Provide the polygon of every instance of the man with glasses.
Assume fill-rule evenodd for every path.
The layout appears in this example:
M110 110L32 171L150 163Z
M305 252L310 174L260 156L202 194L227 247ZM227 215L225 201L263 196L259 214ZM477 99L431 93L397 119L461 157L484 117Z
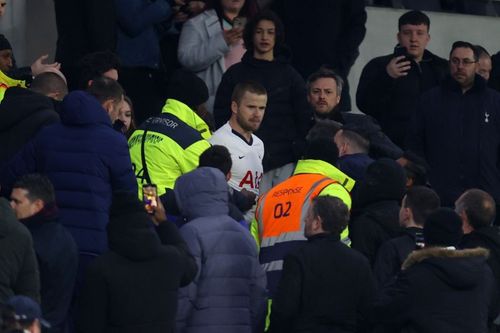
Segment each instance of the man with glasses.
M478 188L488 192L500 204L500 171L499 166L500 128L500 93L488 88L485 79L476 73L479 56L478 49L468 42L458 41L453 44L450 54L449 66L451 75L438 87L434 88L423 95L418 106L408 143L410 148L425 158L430 167L429 178L431 184L441 198L443 206L452 206L461 193L470 188Z

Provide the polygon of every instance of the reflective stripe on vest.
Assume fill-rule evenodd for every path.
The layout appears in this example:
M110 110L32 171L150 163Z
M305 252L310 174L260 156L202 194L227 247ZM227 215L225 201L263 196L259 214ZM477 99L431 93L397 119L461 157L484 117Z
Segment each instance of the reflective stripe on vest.
M325 187L331 184L338 183L334 180L318 174L299 174L293 176L286 181L273 188L264 195L259 201L256 212L256 216L259 228L259 237L261 241L261 248L269 247L279 243L300 240L305 240L304 234L305 218L312 199L318 195Z

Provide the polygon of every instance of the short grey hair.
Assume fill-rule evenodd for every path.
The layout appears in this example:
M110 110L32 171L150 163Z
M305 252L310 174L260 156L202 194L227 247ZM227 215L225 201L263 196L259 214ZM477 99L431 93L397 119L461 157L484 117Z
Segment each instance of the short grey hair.
M334 71L330 69L323 67L322 66L319 70L311 74L308 78L306 84L307 91L310 92L311 86L313 83L319 79L324 78L329 78L333 79L336 83L337 87L337 95L340 96L344 85L344 81L340 75L339 75Z

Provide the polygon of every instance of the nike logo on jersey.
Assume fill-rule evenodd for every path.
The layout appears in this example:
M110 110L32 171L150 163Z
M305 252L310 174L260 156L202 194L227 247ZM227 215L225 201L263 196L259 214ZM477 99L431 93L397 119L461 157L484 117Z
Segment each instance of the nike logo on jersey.
M239 159L242 159L246 156L238 156Z

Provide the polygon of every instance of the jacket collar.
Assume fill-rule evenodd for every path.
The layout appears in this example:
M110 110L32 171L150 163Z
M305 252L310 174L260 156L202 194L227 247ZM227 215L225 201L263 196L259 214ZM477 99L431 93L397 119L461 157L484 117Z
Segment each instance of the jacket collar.
M402 266L403 270L407 269L412 266L425 260L431 258L457 258L480 257L489 257L489 252L487 249L478 247L473 249L458 250L450 249L442 247L429 247L419 250L413 251L404 262Z
M485 79L480 76L481 75L476 74L474 79L474 83L472 87L465 93L468 94L482 91L487 88L487 83ZM462 94L462 89L458 83L450 76L448 76L443 82L443 86L448 89L455 92Z
M295 169L294 175L299 174L309 173L316 174L320 174L333 179L338 182L349 192L351 192L355 184L355 180L351 178L334 166L326 162L319 160L305 159L307 160L299 160Z
M162 113L168 113L172 114L191 127L197 130L201 135L204 139L208 139L212 136L209 128L205 121L194 112L190 107L183 103L177 100L173 99L167 99L166 103L162 109Z

